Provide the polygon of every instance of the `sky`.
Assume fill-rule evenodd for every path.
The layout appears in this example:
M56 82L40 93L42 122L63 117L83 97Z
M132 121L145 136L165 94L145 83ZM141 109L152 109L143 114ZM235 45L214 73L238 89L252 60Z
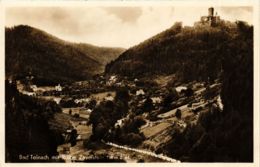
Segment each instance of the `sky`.
M65 6L67 7L10 7L6 9L5 22L5 26L10 27L22 24L38 28L47 32L64 40L75 42L87 43L99 46L118 47L128 48L138 44L148 38L161 32L170 27L177 21L182 21L184 25L192 26L194 22L199 20L201 16L207 15L208 11L207 7L177 6L151 6L99 7L71 7ZM252 7L216 7L215 10L221 18L230 21L241 20L246 21L251 25L253 21L253 14Z

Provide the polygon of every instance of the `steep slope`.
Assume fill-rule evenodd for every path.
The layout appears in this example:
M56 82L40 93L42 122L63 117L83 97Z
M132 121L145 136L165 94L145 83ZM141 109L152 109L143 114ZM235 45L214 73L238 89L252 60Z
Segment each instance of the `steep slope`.
M61 109L55 102L49 101L44 101L31 97L19 93L14 83L10 83L6 80L5 87L6 92L5 97L6 106L5 104L5 142L6 162L49 162L57 160L43 159L32 159L31 155L36 156L46 156L50 157L57 154L57 146L63 143L62 135L56 130L51 129L48 122L52 119L55 113L60 113Z
M224 42L236 35L236 23L226 23L224 22L215 27L206 26L200 25L192 27L183 27L181 23L175 23L172 27L145 41L127 50L117 59L106 66L106 73L112 73L131 76L140 77L153 74L177 74L178 78L185 81L194 80L204 80L213 79L217 77L221 68L221 60L224 53L220 49Z
M77 44L64 41L45 32L38 29L23 25L12 28L6 28L5 37L6 49L6 76L24 76L29 74L29 73L40 79L55 82L70 81L87 79L96 74L103 72L105 64L113 59L122 52L122 49L116 48L117 49L109 48L103 48L85 44Z
M199 115L199 119L197 125L189 125L184 132L173 135L173 139L161 149L168 155L183 161L196 162L253 162L254 151L253 140L253 76L253 27L245 25L246 24L240 22L238 25L238 35L228 41L221 49L227 52L223 58L223 71L221 80L222 82L221 98L224 107L222 112L217 110L212 107L210 111Z

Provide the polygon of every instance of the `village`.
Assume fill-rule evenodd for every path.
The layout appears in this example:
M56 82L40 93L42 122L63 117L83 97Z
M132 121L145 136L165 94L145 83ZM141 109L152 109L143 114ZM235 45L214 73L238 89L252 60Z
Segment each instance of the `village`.
M92 80L77 82L70 84L52 86L38 87L30 82L30 78L25 82L17 81L17 86L19 91L24 94L38 98L47 100L51 100L58 104L62 109L62 113L57 113L55 117L56 121L62 125L64 130L63 135L65 143L58 148L59 155L69 162L74 161L85 161L89 160L91 156L97 158L104 157L104 153L118 157L120 159L137 162L141 160L150 162L159 161L176 161L174 160L169 160L169 157L164 158L162 153L155 154L161 146L172 139L172 134L177 129L181 131L185 130L188 124L196 124L200 114L206 112L210 112L212 107L217 109L221 112L223 108L220 96L220 84L218 80L210 83L202 82L191 82L184 85L174 81L174 76L157 76L152 79L148 79L128 78L115 75L109 76L101 75ZM139 128L140 132L145 136L145 140L135 148L125 146L121 146L115 143L105 142L108 147L92 150L84 148L84 141L89 139L92 133L92 127L88 123L90 115L94 108L99 105L102 101L113 101L116 95L116 90L125 86L130 94L129 111L136 112L145 120L145 124ZM116 122L115 126L122 127L129 116L129 114ZM71 147L70 139L73 132L76 132L76 144ZM73 160L63 157L74 156ZM117 149L124 150L123 153L118 153ZM143 110L146 105L145 111L140 111ZM89 157L84 159L83 157Z

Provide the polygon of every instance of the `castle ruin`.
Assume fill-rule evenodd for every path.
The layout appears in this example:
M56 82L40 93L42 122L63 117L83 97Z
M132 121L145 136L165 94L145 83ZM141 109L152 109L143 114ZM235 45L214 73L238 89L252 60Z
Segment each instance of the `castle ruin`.
M200 20L200 21L195 23L196 25L198 24L202 25L215 26L221 21L220 16L217 16L217 11L214 16L214 8L212 7L211 6L208 10L208 16L202 16Z

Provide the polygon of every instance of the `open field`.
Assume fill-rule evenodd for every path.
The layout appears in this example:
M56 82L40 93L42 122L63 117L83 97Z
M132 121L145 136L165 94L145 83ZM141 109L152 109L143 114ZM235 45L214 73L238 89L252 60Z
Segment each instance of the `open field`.
M164 130L170 126L173 126L171 125L173 124L169 123L163 122L165 123L161 123L157 125L150 127L144 128L142 131L147 139L148 138L149 138L159 133Z

